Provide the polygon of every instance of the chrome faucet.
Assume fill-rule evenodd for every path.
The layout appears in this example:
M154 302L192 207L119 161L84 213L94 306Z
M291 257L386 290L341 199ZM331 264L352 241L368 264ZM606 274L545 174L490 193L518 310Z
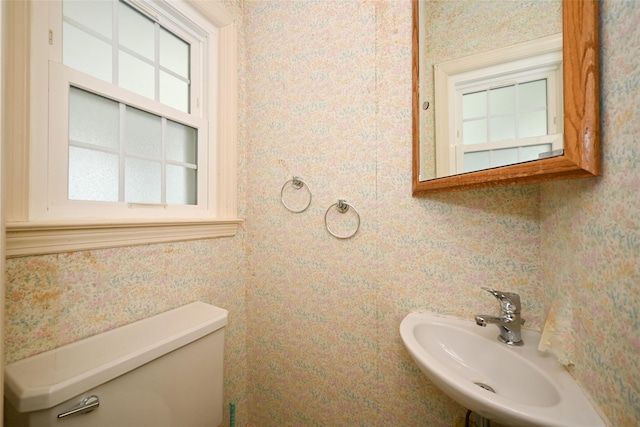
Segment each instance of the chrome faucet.
M499 291L484 287L481 288L493 295L500 303L502 312L501 316L479 315L474 316L477 325L484 327L488 324L494 324L499 328L500 332L498 340L508 345L520 346L524 344L521 337L521 327L525 322L520 316L521 308L520 297L517 293Z

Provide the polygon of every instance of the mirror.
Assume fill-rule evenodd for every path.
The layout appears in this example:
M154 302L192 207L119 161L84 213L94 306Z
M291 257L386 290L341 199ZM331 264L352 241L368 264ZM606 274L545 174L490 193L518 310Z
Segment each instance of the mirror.
M426 68L420 60L421 44L419 3L425 0L414 0L413 8L413 195L437 192L536 182L548 180L596 176L600 174L599 141L599 107L597 2L593 0L579 1L564 0L561 5L562 19L562 50L561 54L562 68L558 83L559 91L559 110L563 110L563 119L559 121L559 141L564 151L557 155L519 163L471 172L458 173L454 170L436 178L436 163L435 132L421 121L421 111L427 105L420 98L420 85L435 86L431 66L439 73L438 68L451 69L449 62L434 64L434 59ZM446 106L443 110L452 111L439 95L434 102L429 102L429 109L435 109L439 115L438 107ZM468 47L465 57L475 58L476 63L483 64L493 53L470 55ZM470 2L440 2L451 7L474 4ZM446 25L451 25L451 19L446 17L443 10L434 15L445 21ZM502 89L510 85L499 82L494 86L489 85L489 90ZM453 46L452 39L443 38L432 43L448 43ZM537 33L538 40L547 40L546 34ZM443 126L435 130L440 134ZM516 44L521 44L523 40L516 40ZM445 34L456 32L439 31ZM430 34L423 27L423 33ZM428 166L421 169L421 163ZM529 45L524 51L531 50ZM453 11L459 16L460 12Z

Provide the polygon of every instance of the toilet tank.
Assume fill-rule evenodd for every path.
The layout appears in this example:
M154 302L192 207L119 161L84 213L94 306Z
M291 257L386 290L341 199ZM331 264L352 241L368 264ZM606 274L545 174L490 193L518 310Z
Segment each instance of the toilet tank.
M72 427L123 427L162 426L171 427L220 426L223 415L223 383L224 329L229 314L226 310L201 302L194 302L187 305L5 366L5 427L47 427L51 426ZM88 404L100 402L91 412L60 416L71 411L86 399Z

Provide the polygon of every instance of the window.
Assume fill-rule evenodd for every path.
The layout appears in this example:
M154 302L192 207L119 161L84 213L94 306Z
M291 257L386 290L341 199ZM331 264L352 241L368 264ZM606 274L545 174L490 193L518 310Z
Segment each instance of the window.
M113 215L121 217L137 216L129 211L145 207L145 216L156 210L155 217L204 216L209 209L207 152L217 137L208 133L208 125L216 122L208 114L208 97L216 92L208 90L204 75L215 76L216 46L208 45L217 38L217 28L188 19L180 19L179 12L168 6L161 8L151 2L143 10L121 0L106 0L90 2L64 0L50 6L50 28L62 27L61 31L52 30L49 51L49 144L53 149L50 155L50 201L48 212L54 218L58 210L65 218L95 216L96 206L85 202L101 202L100 214L107 218Z
M14 182L20 183L8 195L15 204L8 214L8 255L17 255L234 235L237 228L235 182L236 70L236 29L230 16L218 5L205 2L126 0L70 1L66 0L12 5L14 12L30 27L10 53L21 58L9 73L29 89L30 105L20 107L18 98L12 101L23 114L24 127L15 126L14 134L28 129L29 140L12 148L12 158L24 158L8 169ZM21 48L30 47L29 58L20 57Z
M562 147L556 124L556 107L547 101L554 96L549 87L555 87L555 73L530 74L504 83L486 83L458 89L457 101L460 112L460 121L456 124L458 139L456 150L457 172L468 172L539 159L540 155Z
M438 177L502 166L533 160L556 153L561 154L562 146L562 102L561 75L562 55L561 36L557 35L441 64L435 66L436 89L436 171Z
M198 129L95 94L71 85L69 89L68 128L69 137L68 142L68 200L103 201L154 204L196 205L197 153L197 139Z
M191 73L198 70L200 45L206 43L207 33L216 32L215 27L204 31L190 21L173 25L176 15L171 11L153 10L147 13L122 0L116 1L92 1L62 0L62 62L67 66L183 111L190 112ZM197 85L200 77L194 76ZM146 7L154 7L152 3Z

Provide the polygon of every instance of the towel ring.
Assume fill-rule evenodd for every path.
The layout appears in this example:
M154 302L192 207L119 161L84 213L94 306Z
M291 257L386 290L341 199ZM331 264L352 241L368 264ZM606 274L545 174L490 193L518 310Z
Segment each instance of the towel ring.
M348 239L354 236L358 232L360 225L360 216L357 210L345 200L339 199L337 203L335 203L329 207L325 213L325 225L329 233L335 237L339 239ZM328 212L335 206L338 212L342 214L346 213L350 208L354 211L356 215L357 221L356 229L350 234L346 235L339 235L332 230L329 226L327 219Z
M312 194L308 184L302 180L302 178L293 175L293 178L285 182L282 187L281 192L281 201L285 208L292 212L296 213L300 213L305 211L310 205L312 198ZM297 190L306 187L309 197L308 201L304 207L300 209L295 209L291 207L285 202L284 197L284 192L286 187L287 189L288 184L292 184L289 186Z

